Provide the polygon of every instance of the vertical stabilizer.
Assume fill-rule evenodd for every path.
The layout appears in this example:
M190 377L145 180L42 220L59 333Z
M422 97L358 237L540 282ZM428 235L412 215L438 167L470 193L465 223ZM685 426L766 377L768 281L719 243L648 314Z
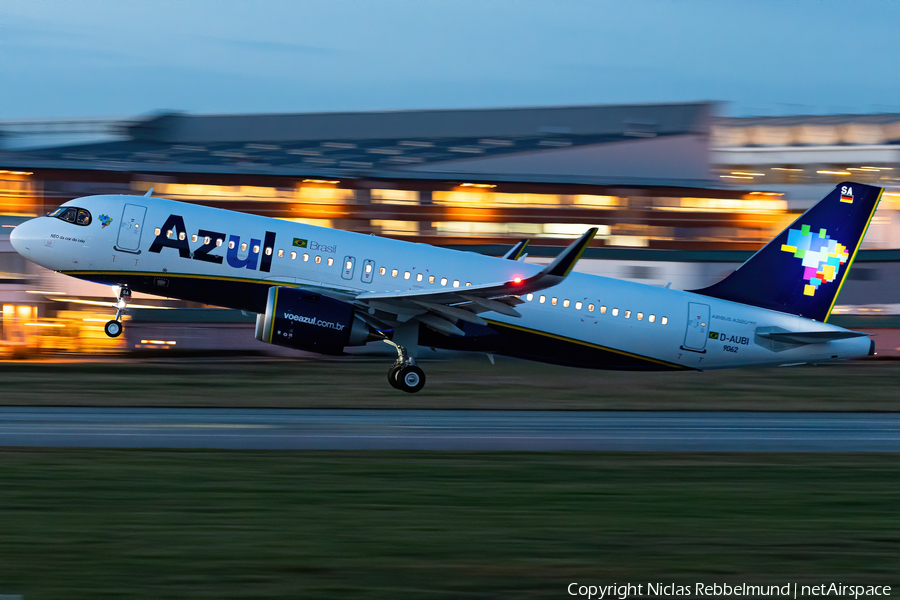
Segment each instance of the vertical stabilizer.
M843 283L855 257L881 196L882 188L847 182L839 185L821 201L811 208L737 269L720 282L704 289L691 290L695 293L792 314L821 321L827 320Z

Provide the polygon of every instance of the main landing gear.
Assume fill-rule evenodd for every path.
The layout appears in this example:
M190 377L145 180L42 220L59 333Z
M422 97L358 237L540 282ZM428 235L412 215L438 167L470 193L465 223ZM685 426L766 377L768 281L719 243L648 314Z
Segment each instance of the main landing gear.
M120 286L116 292L117 298L116 306L117 311L115 319L107 322L104 327L105 334L111 338L115 338L122 334L123 328L121 318L122 314L127 311L127 304L131 297L131 290L126 286Z
M426 379L423 370L416 365L415 358L409 356L404 347L390 340L384 340L385 342L395 347L398 354L398 359L390 368L388 372L388 380L391 386L399 390L409 393L414 393L419 391L424 387Z

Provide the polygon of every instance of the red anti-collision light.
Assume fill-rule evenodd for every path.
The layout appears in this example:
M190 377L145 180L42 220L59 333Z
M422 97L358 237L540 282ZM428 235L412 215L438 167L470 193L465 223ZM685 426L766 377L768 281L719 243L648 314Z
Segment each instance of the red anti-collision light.
M522 278L519 276L517 276L513 278L513 283L518 284L519 284L522 282Z

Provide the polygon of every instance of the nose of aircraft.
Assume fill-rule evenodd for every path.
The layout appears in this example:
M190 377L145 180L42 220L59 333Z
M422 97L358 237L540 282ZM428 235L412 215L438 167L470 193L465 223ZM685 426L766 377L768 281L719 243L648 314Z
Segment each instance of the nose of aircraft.
M37 240L36 233L36 226L35 222L39 219L31 219L20 224L11 231L10 236L10 242L14 249L20 254L28 258Z

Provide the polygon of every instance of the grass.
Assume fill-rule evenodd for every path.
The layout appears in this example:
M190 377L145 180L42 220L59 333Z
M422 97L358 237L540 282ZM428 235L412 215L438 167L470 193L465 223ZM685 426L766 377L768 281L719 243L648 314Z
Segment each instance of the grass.
M26 599L135 598L563 598L569 582L600 584L629 582L828 583L898 584L900 568L900 463L891 455L744 455L716 454L175 451L0 449L0 594L24 594Z
M571 409L641 409L674 410L691 409L762 410L891 411L899 410L900 362L871 360L823 366L695 372L657 372L645 373L585 370L499 358L494 366L485 358L423 361L429 382L421 393L410 395L392 389L385 380L390 358L308 358L295 360L251 358L179 358L105 359L100 362L0 362L0 405L186 406L417 408Z

